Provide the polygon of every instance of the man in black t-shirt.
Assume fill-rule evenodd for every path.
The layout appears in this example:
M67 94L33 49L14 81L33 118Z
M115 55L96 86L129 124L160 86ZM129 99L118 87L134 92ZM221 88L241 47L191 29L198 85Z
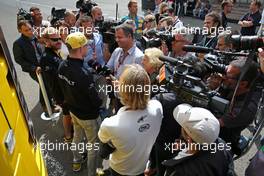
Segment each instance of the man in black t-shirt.
M221 21L222 27L226 29L228 20L229 19L225 16L230 13L231 13L233 5L233 4L231 0L224 0L221 5L222 7L222 11L220 15L221 17Z
M257 0L252 0L251 4L250 5L250 12L246 14L240 19L238 23L241 27L241 34L244 35L255 35L256 33L256 28L259 24L259 22L261 18L261 12L260 14L259 10L261 6L261 2Z

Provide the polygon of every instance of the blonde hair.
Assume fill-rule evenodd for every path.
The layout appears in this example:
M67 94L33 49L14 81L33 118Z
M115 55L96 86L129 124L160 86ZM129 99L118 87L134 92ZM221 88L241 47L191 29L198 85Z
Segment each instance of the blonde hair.
M126 66L122 74L121 74L119 82L120 90L119 95L120 93L120 99L121 103L131 110L144 109L147 107L148 102L150 98L150 79L146 71L140 65L136 64L132 64L130 65L126 65Z
M160 49L156 48L149 48L147 49L146 49L144 54L147 58L151 67L153 67L155 71L158 71L159 70L163 63L164 62L160 61L159 57L164 55L162 51Z
M155 16L151 14L149 14L144 17L144 21L151 21L151 28L156 28L157 26Z
M159 11L160 15L163 11L162 12L163 8L168 7L168 4L166 2L162 2L159 6Z

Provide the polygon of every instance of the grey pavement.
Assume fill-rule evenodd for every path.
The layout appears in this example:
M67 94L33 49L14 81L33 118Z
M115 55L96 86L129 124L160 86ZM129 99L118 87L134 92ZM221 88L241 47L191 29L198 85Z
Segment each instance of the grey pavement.
M63 143L63 129L61 119L56 123L40 120L41 108L38 102L38 86L26 73L22 72L20 66L15 63L17 73L26 101L31 112L31 117L33 120L36 133L39 140L47 144L52 142ZM10 1L0 0L0 24L3 29L4 33L11 55L13 56L12 51L12 44L19 36L16 27L16 15L18 7L22 7L29 11L30 6L38 6L42 11L46 19L50 14L51 7L66 8L76 10L74 0L55 0L57 1L49 0L26 0L22 1L8 0ZM71 171L71 167L72 155L70 151L65 149L64 151L50 151L44 150L44 158L46 159L49 175L53 176L68 175L66 176L75 175L88 175L85 168L76 174ZM96 0L95 2L99 4L102 8L105 16L107 18L115 17L115 4L119 3L119 9L118 18L127 14L127 0ZM254 146L247 155L235 162L235 166L237 174L242 176L246 167L248 166L249 160L252 157L256 151L256 147ZM183 17L183 21L185 25L194 26L202 26L202 22L201 20L188 17ZM239 29L238 25L232 24L231 26L235 29Z

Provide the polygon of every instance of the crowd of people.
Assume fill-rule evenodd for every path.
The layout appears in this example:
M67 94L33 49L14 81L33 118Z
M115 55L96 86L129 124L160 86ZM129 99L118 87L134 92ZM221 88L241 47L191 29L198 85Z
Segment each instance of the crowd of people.
M228 14L232 13L233 2L229 0L223 0L221 13L212 11L209 1L190 1L195 3L193 14L203 19L203 30L193 34L188 33L189 29L185 25L181 14L184 13L184 1L169 1L155 0L156 6L155 10L143 17L138 14L138 2L134 0L128 0L128 15L122 18L120 24L108 31L113 33L117 46L113 48L113 43L105 40L100 29L103 19L103 12L100 6L92 7L91 14L87 15L81 11L77 15L71 11L66 11L63 19L52 25L43 19L40 9L36 7L30 7L32 21L18 20L17 28L21 36L13 43L13 52L15 60L30 77L38 83L37 74L42 74L49 101L52 106L52 112L58 112L61 108L63 113L64 142L77 144L83 142L83 137L86 136L86 142L93 146L100 142L100 150L88 150L86 156L78 150L73 150L72 169L76 172L80 171L83 163L87 160L88 176L94 176L103 168L102 159L109 160L109 168L103 172L116 176L125 175L143 175L147 176L156 175L176 176L183 175L223 176L234 175L233 156L242 154L239 142L241 133L255 118L263 84L264 62L264 51L260 48L256 52L258 57L249 62L247 57L235 56L226 65L221 73L212 72L199 75L203 83L207 86L208 90L216 92L222 98L231 102L228 112L222 114L214 113L213 109L207 109L187 104L180 95L166 87L163 91L156 91L148 88L155 85L160 86L159 75L165 63L159 57L167 56L178 60L192 66L206 62L205 53L195 53L184 50L184 45L192 45L201 46L224 52L233 52L237 51L232 42L232 34L251 35L256 35L256 29L264 20L260 13L261 3L257 0L252 0L249 8L250 12L244 15L238 23L241 27L241 31L232 31L229 25ZM160 42L158 46L144 46L142 41L143 37ZM43 110L47 115L47 106L40 90L40 100ZM170 32L170 39L163 39L156 33ZM118 91L107 91L109 86ZM250 175L250 168L246 173Z

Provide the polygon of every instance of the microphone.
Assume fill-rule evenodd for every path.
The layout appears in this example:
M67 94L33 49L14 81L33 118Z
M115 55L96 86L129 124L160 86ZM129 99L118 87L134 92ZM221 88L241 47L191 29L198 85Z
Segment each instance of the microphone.
M188 52L203 53L209 53L214 51L214 49L206 47L199 46L189 45L184 45L183 48L184 51Z
M192 67L192 66L188 64L183 61L179 60L179 59L167 56L160 56L159 59L164 62L168 62L173 65L176 66L183 65L187 67Z

